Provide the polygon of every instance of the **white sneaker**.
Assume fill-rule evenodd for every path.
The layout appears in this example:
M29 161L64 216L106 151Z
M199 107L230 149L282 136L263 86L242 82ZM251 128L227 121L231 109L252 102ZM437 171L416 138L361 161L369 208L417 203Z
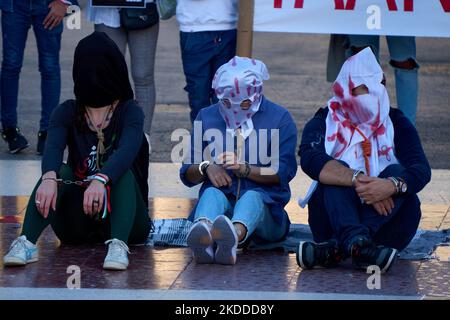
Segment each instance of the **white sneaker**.
M3 258L4 266L22 266L34 262L38 261L38 250L36 245L27 240L26 236L22 235L14 240L10 247L9 251Z
M130 253L128 246L122 241L114 238L107 241L104 243L108 245L108 252L106 257L104 261L103 268L110 270L126 270L128 266L129 262L127 254Z
M198 221L192 226L190 231L187 237L187 243L192 251L194 259L198 264L206 264L213 263L214 261L213 241L208 225L202 221Z
M234 227L231 221L227 217L222 215L216 218L213 223L211 232L213 240L217 243L217 248L215 254L215 261L220 264L229 265L234 265L236 262L236 255L238 243L238 237Z

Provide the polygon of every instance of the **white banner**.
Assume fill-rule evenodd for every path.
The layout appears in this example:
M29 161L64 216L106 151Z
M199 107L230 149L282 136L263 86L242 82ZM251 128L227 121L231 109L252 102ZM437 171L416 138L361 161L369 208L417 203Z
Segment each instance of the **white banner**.
M304 33L347 34L417 36L450 37L450 0L255 0L254 23L254 31L269 32L291 32Z

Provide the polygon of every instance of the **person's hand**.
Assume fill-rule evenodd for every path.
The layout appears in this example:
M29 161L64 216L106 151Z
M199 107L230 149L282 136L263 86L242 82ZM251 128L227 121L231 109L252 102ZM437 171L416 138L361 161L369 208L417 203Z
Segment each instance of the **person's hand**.
M59 0L53 0L48 6L50 9L49 13L48 13L43 22L44 28L51 30L57 26L61 23L66 13L67 13L67 9L68 5L63 3Z
M214 164L210 164L207 169L206 172L207 175L212 184L217 188L228 186L228 187L232 185L232 180L224 168L218 165Z
M365 179L361 179L361 177L367 177L364 173L360 173L355 180L353 187L355 188L355 189L360 187L364 185L365 183L363 182L361 182L367 180Z
M355 188L358 195L365 203L370 205L390 197L396 193L396 189L393 183L389 180L376 177L370 177L363 175L359 175L357 179L357 184Z
M394 208L395 205L393 200L390 196L389 198L373 203L373 206L375 210L376 210L378 214L386 216L390 214Z
M83 206L85 214L92 216L93 215L100 212L103 206L104 199L105 185L99 181L92 180L89 186L84 193L84 197Z
M237 155L233 152L224 152L217 157L217 163L221 164L224 169L228 170L232 170L233 172L240 171L242 168L242 164L239 164L238 161Z
M56 210L57 188L57 182L54 180L47 179L42 181L36 192L35 199L36 207L39 213L46 219L48 216L51 207L54 211ZM55 177L56 179L56 174Z

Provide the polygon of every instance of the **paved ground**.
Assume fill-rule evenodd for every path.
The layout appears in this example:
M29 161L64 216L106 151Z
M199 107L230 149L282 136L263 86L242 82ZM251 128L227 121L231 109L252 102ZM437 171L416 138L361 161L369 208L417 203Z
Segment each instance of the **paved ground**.
M431 261L397 261L392 270L381 278L381 290L369 290L366 285L368 277L366 273L352 269L349 260L337 269L304 271L296 265L295 254L272 251L246 252L238 256L237 266L199 265L193 263L189 250L184 248L160 249L139 246L131 248L130 267L126 272L109 272L102 270L101 265L106 251L104 245L74 247L61 245L51 229L47 229L39 241L40 261L25 268L0 268L0 299L29 298L41 299L45 297L60 299L71 299L95 297L102 288L102 299L310 299L450 299L449 267L450 247L439 247L435 254L439 258ZM39 161L22 161L0 160L0 253L0 257L6 252L11 241L18 235L33 183L39 175ZM154 219L187 217L195 202L196 191L184 187L177 180L177 165L165 163L150 163L150 214ZM448 186L450 170L434 170L433 174L436 178L421 194L423 216L419 228L427 230L444 230L450 228L450 192ZM81 267L81 287L87 291L76 292L64 290L68 276L66 272L69 265L75 265ZM294 197L286 208L293 223L307 223L307 210L299 208ZM303 194L310 181L304 174L299 173L292 183L293 197Z
M307 119L311 117L319 107L324 106L330 95L330 84L325 81L325 70L329 35L315 35L276 33L256 33L254 39L254 56L266 62L271 74L271 80L267 81L266 94L272 100L287 107L293 115L299 129L299 135ZM420 78L420 101L417 125L427 154L434 169L450 169L450 114L448 107L450 100L450 92L448 85L450 78L450 39L430 38L419 38L417 42L418 50L417 56L421 65ZM180 57L178 30L175 19L161 23L156 62L157 105L152 132L152 144L154 152L150 161L163 162L170 162L170 152L175 143L170 141L170 134L177 128L190 128L188 117L187 95L183 90L185 83ZM40 103L39 74L37 68L37 52L33 34L30 32L21 80L19 105L20 119L20 126L34 146L21 155L11 156L6 153L6 144L0 142L0 159L39 159L34 154ZM82 30L64 30L61 55L63 84L61 100L71 98L73 85L71 75L74 48L79 40L92 31L92 26L83 20ZM383 39L381 57L382 65L387 74L389 91L393 105L396 105L393 72L389 65L385 42Z
M195 298L233 298L252 299L256 298L275 299L306 299L310 298L359 299L394 298L398 299L439 298L450 298L448 250L437 252L442 260L424 261L397 261L389 273L381 276L381 288L377 290L369 290L367 286L368 275L362 271L354 270L348 260L336 269L303 270L297 266L295 255L276 251L245 252L239 255L236 266L206 265L196 265L192 260L189 250L184 248L157 250L146 247L131 247L130 265L127 271L121 272L104 271L101 267L106 251L103 245L82 246L74 247L61 245L51 230L47 228L39 242L40 258L38 262L23 268L0 268L0 299L17 297L42 298L45 293L50 297L59 297L56 291L47 290L47 288L67 288L67 268L71 265L79 266L81 270L81 288L86 289L105 289L106 297L117 298L137 297L136 289L147 290L147 298ZM9 244L18 233L20 224L23 220L23 209L29 197L0 197L1 208L0 225L0 256L6 251ZM195 202L182 198L150 198L150 208L154 218L166 218L185 217ZM450 223L447 209L437 214L426 209L428 213L420 228L437 229ZM289 207L289 213L294 223L305 223L306 214L293 203ZM76 298L77 294L65 292L63 297ZM42 289L30 291L24 296L25 288L29 287ZM245 298L242 291L250 292ZM209 290L213 290L215 294L210 296ZM121 289L114 292L109 289ZM162 296L160 290L166 290ZM233 292L239 292L235 297Z
M133 299L153 298L174 299L207 298L258 299L385 299L450 298L449 269L450 247L440 247L436 253L440 260L424 261L398 261L390 273L382 277L382 289L368 290L366 284L367 274L352 269L348 262L338 269L303 271L295 263L295 255L278 252L253 252L240 255L236 266L198 266L194 264L187 249L154 250L147 247L132 247L130 269L124 273L105 272L100 268L106 251L103 245L76 247L61 246L51 230L47 230L39 243L41 260L27 268L9 269L0 268L0 299L17 298L100 298L99 293L106 299L124 298ZM150 167L150 205L152 218L186 217L195 200L196 189L190 190L181 185L177 177L177 164L169 164L172 145L170 135L175 128L189 128L187 102L181 65L176 21L172 20L161 24L156 64L157 105L152 134L153 151ZM418 127L425 149L433 168L433 180L421 194L423 216L420 227L429 230L441 230L450 228L450 116L448 110L450 99L450 43L450 39L420 38L418 42L418 59L421 63L420 90L420 108L418 118ZM325 69L328 39L326 35L275 34L256 33L255 37L254 56L266 62L272 77L266 87L267 96L291 110L300 132L305 122L330 97L330 84L325 81ZM34 154L39 110L39 74L37 70L37 53L33 34L30 32L22 74L19 104L20 126L34 146L22 154L14 156L7 154L5 143L0 143L0 257L4 254L13 238L19 233L29 195L39 174L39 157ZM72 97L71 69L74 49L78 40L91 32L93 27L85 23L80 31L64 31L62 62L63 85L62 100ZM307 212L296 205L296 197L303 195L310 180L300 171L295 180L291 183L293 198L287 207L291 220L297 223L306 223ZM79 265L82 271L82 291L65 291L67 276L66 270L69 265ZM391 98L395 106L395 94L392 68L388 67L386 47L383 41L382 64L386 71Z

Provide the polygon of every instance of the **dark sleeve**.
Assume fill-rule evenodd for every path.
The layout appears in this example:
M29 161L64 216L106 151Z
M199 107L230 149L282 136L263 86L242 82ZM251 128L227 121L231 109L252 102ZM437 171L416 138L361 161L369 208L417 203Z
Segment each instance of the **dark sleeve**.
M318 181L320 173L327 162L334 159L326 153L324 141L325 137L326 127L325 118L323 110L319 110L313 118L306 125L303 130L301 143L299 148L300 164L303 171L312 179Z
M64 151L66 147L69 129L71 128L74 109L74 101L66 101L66 102L56 107L52 113L50 119L42 162L41 166L42 174L52 171L54 171L58 174L63 161Z
M297 170L298 165L295 152L297 145L297 128L290 114L286 112L279 129L279 145L279 167L277 171L280 179L280 184L283 186L288 185L291 180L295 177Z
M99 172L107 175L113 184L129 169L131 169L134 161L140 149L144 135L143 128L144 118L144 114L141 108L134 103L130 103L127 107L127 111L123 112L123 127L117 148L113 152Z
M394 125L394 140L396 155L397 158L400 163L405 169L400 177L405 180L408 187L408 193L417 193L421 191L431 179L431 169L423 149L417 130L409 120L399 111L393 110L391 114L393 114L392 118Z

